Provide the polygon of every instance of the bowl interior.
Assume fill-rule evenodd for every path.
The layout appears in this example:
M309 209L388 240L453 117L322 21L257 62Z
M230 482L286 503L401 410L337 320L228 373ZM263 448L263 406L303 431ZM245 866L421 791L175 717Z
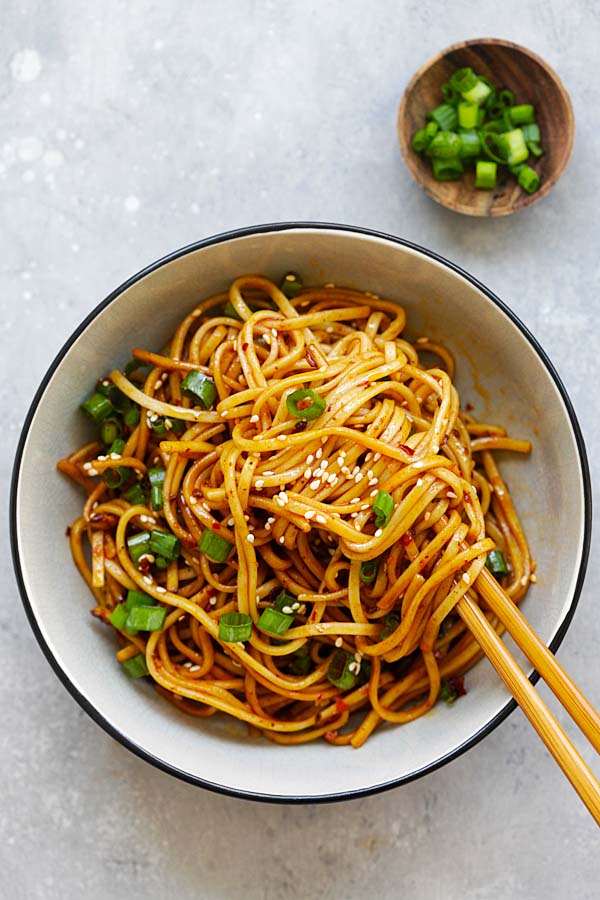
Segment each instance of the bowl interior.
M68 686L104 726L138 752L193 780L230 791L294 799L357 792L406 779L441 762L482 732L506 707L509 696L485 659L467 677L468 695L452 708L441 703L428 715L406 726L379 730L360 752L319 743L287 748L247 737L245 727L219 715L203 721L181 715L147 686L124 679L114 659L115 644L108 630L88 614L93 600L71 561L64 527L81 512L82 498L79 490L54 470L54 461L87 439L90 433L77 408L100 375L127 361L132 345L158 348L197 299L226 288L236 275L255 270L277 279L293 268L309 283L335 282L370 290L403 303L408 311L407 333L414 337L425 334L447 343L458 359L457 381L463 403L472 402L479 418L504 423L514 435L534 441L530 459L503 456L501 462L538 564L538 582L522 603L527 616L546 642L551 642L568 615L584 555L585 533L582 467L573 427L565 403L543 360L518 325L474 283L421 251L379 236L307 227L245 234L192 249L145 274L99 310L68 347L47 382L29 424L17 477L15 542L24 586L44 649ZM41 506L53 514L40 515Z
M528 50L510 42L487 39L455 45L428 62L416 73L406 90L399 110L398 127L400 144L407 165L416 181L435 201L458 212L479 216L496 216L509 214L532 204L548 193L564 170L572 148L574 125L572 107L567 93L558 76L542 59ZM474 168L468 168L459 182L438 182L433 177L429 160L412 150L411 142L414 132L425 124L425 114L443 102L441 86L457 69L469 65L476 73L488 76L498 88L509 88L514 92L516 103L533 103L536 110L536 120L540 127L544 156L528 163L541 175L541 187L530 196L518 186L516 179L503 168L498 170L498 184L492 192L474 189Z

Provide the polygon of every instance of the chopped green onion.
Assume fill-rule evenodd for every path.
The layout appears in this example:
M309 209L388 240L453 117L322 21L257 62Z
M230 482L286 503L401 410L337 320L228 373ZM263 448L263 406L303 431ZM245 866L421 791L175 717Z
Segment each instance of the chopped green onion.
M499 134L509 130L506 126L506 124L503 118L499 116L499 118L490 119L481 126L481 131L485 133L489 132Z
M480 132L481 147L485 154L493 161L497 163L506 164L506 159L500 154L504 152L504 147L499 142L499 136L491 132Z
M133 358L126 365L124 369L124 374L128 377L134 372L141 368L149 368L150 364L141 360Z
M533 156L538 157L542 156L544 151L539 143L532 141L527 144L529 150Z
M139 568L139 563L142 556L151 555L150 540L150 532L144 531L136 534L127 539L127 545L133 563Z
M164 502L163 493L163 489L161 485L151 486L150 493L150 504L153 511L159 511L163 508Z
M458 693L455 687L446 680L445 679L441 681L439 697L447 703L450 704L454 702L458 697Z
M150 548L156 554L170 561L175 560L180 555L181 545L180 539L171 533L156 529L151 533L150 542Z
M103 473L102 477L106 485L111 489L116 489L125 483L131 474L131 470L125 466L117 466L106 469ZM106 451L109 457L113 454L122 455L125 445L125 441L118 437Z
M148 476L150 483L150 498L151 508L155 511L159 511L163 506L163 488L166 472L165 467L153 467L148 470Z
M386 527L389 522L394 509L394 501L391 494L384 490L379 490L373 505L373 509L375 516L375 524L378 529Z
M503 552L499 550L492 550L487 556L485 566L495 577L508 575L509 571Z
M498 101L502 106L509 107L513 107L515 97L513 92L508 89L502 89L498 94Z
M81 409L85 411L95 422L99 423L113 412L113 406L109 398L98 392L95 392L81 405Z
M440 126L434 121L430 121L426 124L425 128L427 143L428 144L438 131Z
M109 618L110 623L119 630L123 630L128 617L128 612L124 604L120 602L113 610Z
M476 127L478 123L479 113L479 104L463 101L458 104L457 110L459 127L465 129L471 129Z
M446 103L455 107L461 99L460 94L454 86L453 86L449 80L448 82L443 83L441 88L442 94Z
M441 130L436 134L427 147L426 154L433 158L447 159L457 157L461 151L461 136L453 132Z
M133 404L123 413L123 420L126 426L130 428L133 428L138 425L141 417L141 412L140 408L137 404Z
M458 119L456 109L450 105L446 103L440 105L427 114L427 118L436 123L443 131L452 131L457 127Z
M162 416L153 413L147 416L147 422L152 432L159 436L165 435L169 429L171 421Z
M497 164L492 161L486 161L480 160L476 163L475 186L476 188L490 190L496 187L497 171Z
M134 608L138 606L155 606L155 600L149 595L136 589L132 589L128 591L125 603L125 609L129 612Z
M292 673L298 675L307 675L312 666L312 660L307 645L305 644L291 656L289 664Z
M517 179L523 190L532 195L540 186L540 177L536 171L529 166L523 166L517 177Z
M499 136L498 143L501 148L505 161L507 165L515 165L526 160L529 154L522 130L520 128L516 128Z
M167 613L167 608L158 606L135 606L128 615L127 625L138 630L154 632L155 631L162 631Z
M541 137L539 125L534 122L532 123L523 125L521 128L524 138L526 142L534 141L535 142L540 142Z
M491 88L483 81L478 77L475 85L469 89L461 91L464 100L482 105L483 105L490 95L491 93Z
M197 370L191 370L181 382L181 391L188 397L194 400L199 404L201 408L206 410L211 408L218 396L214 380Z
M516 126L523 125L528 125L534 123L535 117L535 110L533 104L520 104L522 105L512 106L509 109L509 113L512 124Z
M449 181L458 180L464 172L463 164L460 159L456 158L452 159L442 159L436 158L432 160L432 168L434 177L439 181Z
M428 146L429 142L426 131L426 127L422 127L415 132L412 139L412 149L418 152L423 152Z
M161 556L157 556L155 560L155 564L157 568L162 569L167 569L171 561Z
M128 677L135 678L143 677L149 674L145 657L141 652L121 663L122 669Z
M146 496L139 482L137 482L126 490L124 494L126 500L133 505L146 505Z
M232 612L222 615L219 620L219 626L218 637L221 642L232 643L249 640L252 632L252 620L248 614Z
M480 153L481 148L481 144L479 136L475 130L470 131L464 131L460 133L461 141L461 147L460 158L464 159L476 156Z
M285 634L294 621L294 616L282 613L278 610L271 607L267 607L263 611L257 623L257 627L261 630L270 634L281 636Z
M509 172L514 175L518 176L521 170L525 167L525 163L521 163L516 165L507 167Z
M291 609L292 605L297 602L296 598L288 593L283 589L278 595L275 600L273 606L274 609L280 612L283 612L285 607Z
M232 549L232 544L211 530L206 528L198 542L199 549L207 556L217 562L224 562L228 557Z
M303 286L303 282L297 274L291 272L286 274L280 285L280 289L284 295L290 299L296 297L301 291Z
M478 128L482 126L485 120L485 110L482 108L479 109L478 118Z
M379 640L382 641L389 637L395 631L399 624L400 620L400 615L396 612L391 612L386 616L383 628L379 636Z
M361 581L365 584L371 584L376 580L377 574L377 560L367 560L361 564L359 575Z
M320 416L326 408L327 404L318 394L309 389L301 389L295 391L287 396L286 401L286 406L288 411L294 418L310 420L314 420Z
M343 690L350 690L355 686L357 679L357 675L350 669L350 665L354 668L356 664L354 658L342 649L338 649L333 655L327 670L327 678L333 685Z
M122 431L120 420L112 416L103 420L101 424L100 436L103 443L107 445L113 444L115 440L121 437Z
M456 70L451 77L448 82L458 93L463 94L467 91L471 90L478 84L478 77L473 71L471 67L464 67Z

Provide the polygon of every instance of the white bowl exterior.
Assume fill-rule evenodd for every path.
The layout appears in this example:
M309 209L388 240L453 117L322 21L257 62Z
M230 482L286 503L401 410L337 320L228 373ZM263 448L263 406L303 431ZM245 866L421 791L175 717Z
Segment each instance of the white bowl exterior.
M114 641L106 628L89 615L93 599L73 565L63 529L81 512L81 492L54 469L54 462L84 441L91 433L77 408L100 375L126 362L134 345L158 349L188 310L201 298L226 288L240 273L259 272L278 280L288 270L300 271L306 283L335 282L371 291L404 304L408 314L407 335L437 338L455 352L460 399L473 403L477 417L506 425L513 436L532 439L534 449L529 459L502 453L501 463L538 564L538 581L522 604L530 622L548 644L557 633L571 605L584 547L584 507L581 464L573 429L563 399L536 350L509 317L481 290L450 268L413 249L379 237L343 231L302 228L252 234L201 247L163 265L126 289L95 317L68 350L48 384L32 420L22 457L17 496L17 538L25 590L45 642L71 683L115 730L149 755L190 776L229 790L288 798L320 796L361 791L406 778L445 757L486 727L507 703L508 694L485 659L467 677L468 694L451 708L441 703L430 714L406 726L380 728L360 751L330 747L321 742L289 748L246 737L246 728L219 715L202 721L183 716L146 686L124 678L114 659Z

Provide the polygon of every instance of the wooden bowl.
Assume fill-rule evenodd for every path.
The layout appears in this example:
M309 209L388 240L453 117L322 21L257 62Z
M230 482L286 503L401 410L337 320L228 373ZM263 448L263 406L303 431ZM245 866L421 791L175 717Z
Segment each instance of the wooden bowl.
M535 53L514 43L492 38L483 38L455 44L428 61L416 72L405 91L398 111L398 136L403 157L415 181L437 202L454 211L473 216L495 216L508 215L533 204L548 194L563 172L571 153L574 136L574 116L569 96L557 74ZM517 103L533 103L541 133L541 143L545 154L538 160L528 161L541 177L541 185L537 192L530 195L519 187L515 178L504 169L499 169L497 186L493 191L479 190L474 187L474 171L469 168L459 182L439 182L434 179L429 160L412 149L411 142L414 132L425 124L426 113L443 102L441 87L457 68L469 66L477 73L488 76L498 88L509 88L514 92Z

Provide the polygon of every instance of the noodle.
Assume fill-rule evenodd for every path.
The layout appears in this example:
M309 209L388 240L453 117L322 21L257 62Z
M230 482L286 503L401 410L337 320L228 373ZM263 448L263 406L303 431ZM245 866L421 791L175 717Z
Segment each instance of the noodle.
M526 539L492 453L495 449L529 452L530 443L510 438L502 427L477 422L461 408L453 382L454 362L448 349L423 337L412 343L402 337L406 317L401 307L369 293L331 286L288 291L257 275L236 278L228 292L205 300L187 315L160 354L136 348L130 374L115 370L98 385L117 411L103 434L120 433L120 452L101 452L102 442L87 443L57 466L88 492L83 514L69 528L73 558L95 598L94 616L117 627L119 662L151 676L159 693L185 712L202 718L221 710L277 743L300 743L323 737L333 744L360 746L381 722L405 723L428 712L441 694L450 700L463 691L462 675L482 657L478 646L453 609L465 593L478 603L477 578L492 551L501 551L509 573L497 576L515 603L535 578ZM161 623L157 630L136 630L124 624L131 590L141 592ZM146 541L151 536L167 541L164 559L154 551L135 556L131 539ZM185 386L192 377L204 378L214 402ZM238 642L232 622L248 623L249 636ZM162 478L160 492L147 502L154 476ZM500 632L499 622L484 609L489 622ZM425 366L423 353L438 363Z

